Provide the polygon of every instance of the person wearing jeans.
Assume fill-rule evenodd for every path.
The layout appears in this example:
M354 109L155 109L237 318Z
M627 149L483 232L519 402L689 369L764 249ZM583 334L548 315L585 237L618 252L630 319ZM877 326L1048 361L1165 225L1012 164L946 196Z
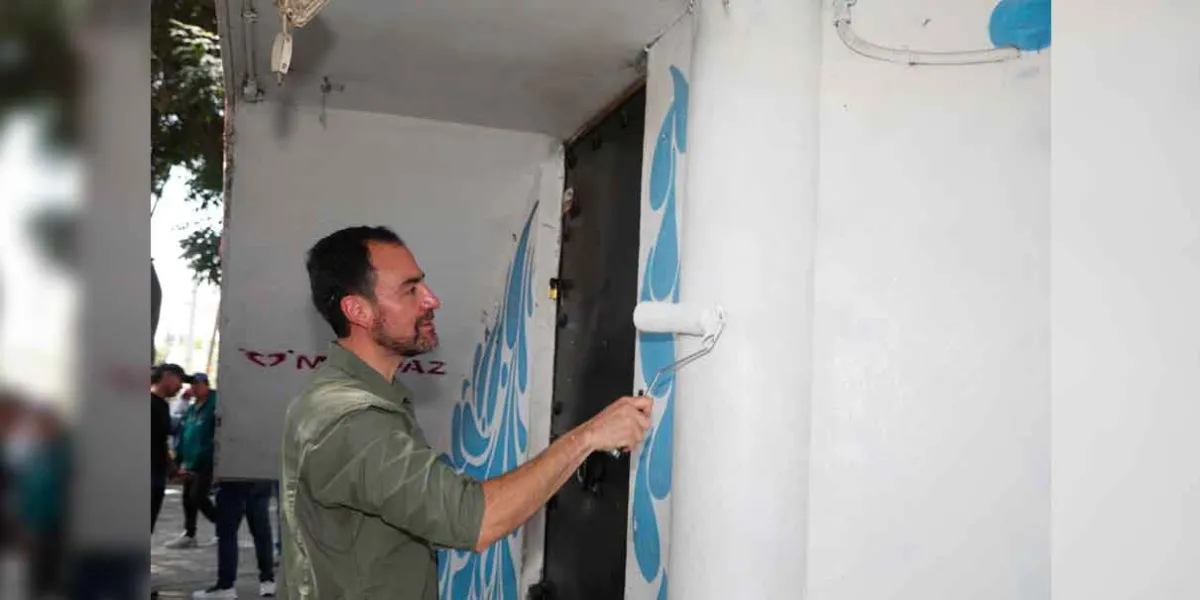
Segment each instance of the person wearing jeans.
M266 597L274 596L276 592L274 566L274 543L269 512L270 500L273 494L274 483L268 480L240 481L221 480L217 494L218 579L216 585L203 591L194 592L193 599L237 598L236 582L239 559L238 531L244 515L254 541L255 551L259 573L260 595Z
M210 496L213 485L213 473L211 469L197 471L186 471L182 493L182 501L185 514L185 530L181 537L166 544L172 548L177 548L197 547L196 539L198 518L201 514L215 525L217 521L217 511Z

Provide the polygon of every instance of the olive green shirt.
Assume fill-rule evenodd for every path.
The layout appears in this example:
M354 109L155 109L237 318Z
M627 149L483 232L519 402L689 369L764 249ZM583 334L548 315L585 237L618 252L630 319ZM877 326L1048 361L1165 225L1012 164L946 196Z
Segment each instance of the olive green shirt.
M485 501L480 483L451 469L428 444L414 416L410 393L400 382L390 382L349 351L334 343L305 391L287 408L283 435L281 488L283 544L282 596L291 599L344 599L435 600L438 596L435 546L471 550L478 541Z

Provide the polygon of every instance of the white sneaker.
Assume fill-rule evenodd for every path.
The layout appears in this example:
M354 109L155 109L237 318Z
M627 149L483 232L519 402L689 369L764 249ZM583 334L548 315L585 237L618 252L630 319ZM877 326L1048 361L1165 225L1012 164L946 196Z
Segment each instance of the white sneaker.
M261 597L274 597L276 594L276 585L274 581L266 581L260 582L259 591Z
M231 588L221 589L213 587L206 590L194 592L192 598L197 600L210 599L237 599L237 590L231 586Z
M194 548L198 546L196 539L184 533L177 538L166 543L164 547L171 549L181 549Z

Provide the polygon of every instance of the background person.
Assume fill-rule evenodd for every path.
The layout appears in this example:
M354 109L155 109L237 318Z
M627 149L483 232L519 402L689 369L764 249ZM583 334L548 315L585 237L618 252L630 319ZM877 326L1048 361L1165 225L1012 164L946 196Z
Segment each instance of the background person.
M217 493L218 578L215 585L207 589L193 594L195 600L237 598L236 583L239 558L238 529L244 516L252 536L259 574L259 595L265 597L275 596L276 591L274 567L274 552L269 510L270 501L273 494L274 482L267 480L222 480Z
M202 514L215 525L217 521L217 511L210 498L213 480L214 448L217 391L210 388L207 374L197 373L188 378L193 401L184 413L180 426L179 440L175 459L184 482L182 500L185 517L185 530L178 538L166 543L167 548L178 549L197 546L196 535L198 514Z
M176 475L178 469L171 457L170 438L171 423L168 400L179 393L188 377L182 367L171 362L152 367L150 392L151 400L151 489L152 533L162 504L168 479Z

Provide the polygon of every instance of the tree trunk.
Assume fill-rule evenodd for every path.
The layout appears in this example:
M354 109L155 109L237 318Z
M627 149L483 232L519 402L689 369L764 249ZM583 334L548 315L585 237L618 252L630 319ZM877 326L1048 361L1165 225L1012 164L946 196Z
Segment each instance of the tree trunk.
M157 329L162 301L162 289L152 260L151 273L151 362L153 364L156 358L156 350L154 341Z

